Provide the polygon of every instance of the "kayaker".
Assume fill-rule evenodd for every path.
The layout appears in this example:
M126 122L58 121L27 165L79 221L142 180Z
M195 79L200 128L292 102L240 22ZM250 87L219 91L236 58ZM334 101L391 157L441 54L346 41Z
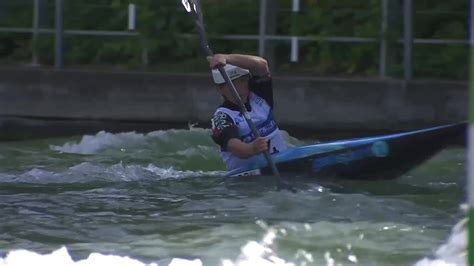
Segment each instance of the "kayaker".
M271 154L287 149L286 143L273 117L272 111L273 107L273 95L272 80L266 59L257 56L237 54L217 54L207 58L212 70L212 78L219 92L223 97L223 103L217 108L211 121L212 125L212 139L221 147L221 156L228 171L248 164L262 156L261 152L268 150ZM261 137L255 139L247 123L241 114L231 92L227 86L223 77L215 67L221 64L234 84L247 110L249 116L257 128Z

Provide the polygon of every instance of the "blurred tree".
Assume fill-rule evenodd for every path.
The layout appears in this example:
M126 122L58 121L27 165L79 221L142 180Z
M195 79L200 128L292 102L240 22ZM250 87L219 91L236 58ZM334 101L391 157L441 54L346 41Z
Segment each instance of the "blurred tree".
M68 35L65 41L66 65L87 65L110 66L128 69L140 69L145 55L150 69L159 70L205 71L206 67L198 43L192 22L183 11L179 1L135 0L65 0L65 29L126 31L128 6L132 2L137 5L137 31L139 35L135 37L116 37ZM335 36L379 38L381 18L380 0L300 0L301 10L297 16L291 16L291 1L270 1L268 34L305 36L320 38L315 42L300 42L300 62L296 64L289 62L290 47L287 41L272 42L269 51L274 48L276 71L325 75L355 75L370 76L377 75L379 51L378 43L360 44L334 43L324 41L325 37ZM257 41L228 41L218 38L226 34L248 34L257 35L259 31L259 1L253 0L224 1L219 0L202 0L205 22L211 45L216 52L239 52L258 53ZM467 39L467 0L442 1L438 0L414 0L414 32L416 38ZM459 78L467 76L465 55L467 50L465 45L415 45L414 58L415 75ZM29 62L31 58L31 35L23 33L2 33L0 35L0 59L4 62ZM398 74L400 67L401 47L397 42L401 32L400 0L389 0L389 30L387 34L389 41L389 74ZM31 0L0 0L4 2L4 19L0 20L0 27L31 27L33 4ZM37 43L42 64L53 64L54 35L42 33ZM54 0L41 0L41 27L54 28Z

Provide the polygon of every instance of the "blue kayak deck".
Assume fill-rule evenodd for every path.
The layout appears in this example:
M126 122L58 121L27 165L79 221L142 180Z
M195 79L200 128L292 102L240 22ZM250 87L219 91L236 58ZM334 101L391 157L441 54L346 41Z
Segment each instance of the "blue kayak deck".
M291 148L271 156L281 172L306 173L335 177L358 179L391 179L411 169L432 156L447 146L453 144L463 145L465 141L467 122L459 123L394 134L330 142ZM252 164L228 172L226 176L255 175L269 173L265 158L261 157Z

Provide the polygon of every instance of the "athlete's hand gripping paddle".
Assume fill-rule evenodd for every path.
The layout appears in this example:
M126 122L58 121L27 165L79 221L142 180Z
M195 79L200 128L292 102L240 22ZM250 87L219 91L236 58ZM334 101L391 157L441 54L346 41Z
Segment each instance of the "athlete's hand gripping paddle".
M200 8L200 4L199 0L182 0L182 3L185 9L189 16L193 19L200 38L201 47L206 54L206 56L213 56L213 52L210 48L207 41L202 15ZM239 107L240 112L246 121L254 136L256 138L260 137L260 135L251 119L250 119L242 101L233 83L227 74L222 66L217 66L218 69L228 86L235 100ZM278 189L288 189L294 191L292 187L281 179L279 172L268 151L264 151L264 155L276 179Z

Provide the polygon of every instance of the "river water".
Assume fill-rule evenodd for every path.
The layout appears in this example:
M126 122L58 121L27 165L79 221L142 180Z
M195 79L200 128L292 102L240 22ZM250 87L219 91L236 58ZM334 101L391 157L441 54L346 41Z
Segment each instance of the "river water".
M321 182L316 179L299 179L292 182L298 192L276 191L269 176L250 180L226 179L217 148L211 141L208 130L201 129L157 131L146 134L130 133L111 134L104 132L86 136L0 143L0 265L224 265L451 265L463 265L465 256L465 233L462 206L465 200L466 169L464 149L454 148L445 150L411 172L395 180L385 181L343 181ZM292 146L315 142L287 137Z

